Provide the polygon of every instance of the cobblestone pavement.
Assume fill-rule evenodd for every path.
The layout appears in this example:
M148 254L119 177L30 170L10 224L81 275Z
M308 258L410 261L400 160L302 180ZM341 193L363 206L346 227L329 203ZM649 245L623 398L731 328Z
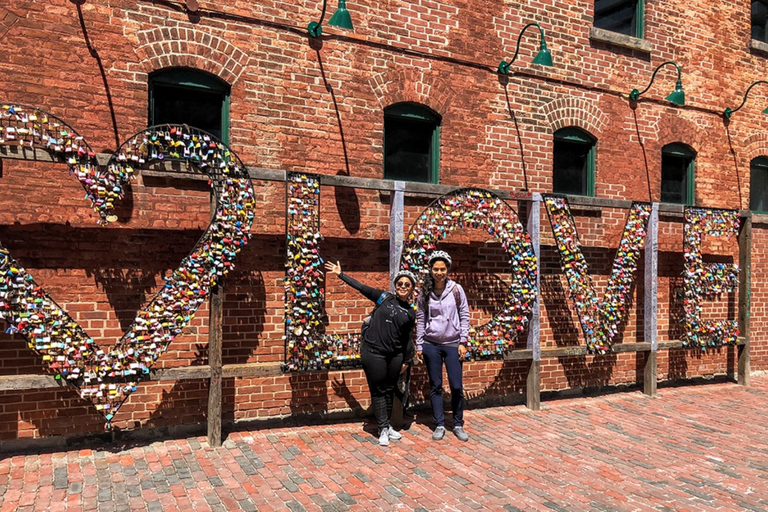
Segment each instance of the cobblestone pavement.
M305 511L387 510L610 511L651 510L671 511L768 510L768 376L758 376L749 389L728 383L660 389L658 398L650 399L637 392L543 402L541 412L531 412L520 406L470 410L464 415L471 441L463 443L449 433L441 442L432 441L429 424L415 422L399 442L379 448L373 435L359 422L294 428L275 428L229 434L222 448L209 448L204 437L163 441L137 446L12 456L0 461L0 511L61 511L66 510L141 511Z

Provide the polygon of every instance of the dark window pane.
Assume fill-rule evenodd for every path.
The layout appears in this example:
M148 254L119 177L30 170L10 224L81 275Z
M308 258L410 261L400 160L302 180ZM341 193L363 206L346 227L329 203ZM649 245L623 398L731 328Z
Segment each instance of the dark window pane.
M433 134L436 126L430 123L399 118L385 117L385 148L384 177L387 179L407 181L426 182L432 181L432 146Z
M754 39L766 42L766 26L768 23L768 1L764 0L755 0L751 2L751 37Z
M555 139L554 144L553 171L553 192L557 193L581 195L588 195L587 182L589 167L589 154L593 145Z
M595 5L594 26L599 28L616 32L637 38L637 28L638 24L637 15L637 5L639 0L596 0Z
M692 160L688 157L677 156L662 154L661 202L677 204L688 204L687 191L687 182L688 170Z
M764 157L760 157L753 160L751 164L750 191L750 210L761 212L768 212L768 158Z
M224 94L190 88L174 86L156 83L152 84L153 90L153 105L154 109L152 123L157 124L184 124L204 130L221 139L222 135L222 105L225 99Z

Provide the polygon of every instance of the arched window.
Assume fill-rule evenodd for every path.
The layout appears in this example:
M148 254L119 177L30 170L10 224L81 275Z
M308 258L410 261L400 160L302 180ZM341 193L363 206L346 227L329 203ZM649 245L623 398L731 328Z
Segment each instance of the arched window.
M603 29L633 37L640 38L644 38L644 0L595 0L594 7L594 26Z
M750 210L763 213L768 213L768 157L763 156L753 159L750 163Z
M661 202L688 205L694 205L695 179L695 153L689 146L679 143L666 144L662 149L661 182Z
M385 179L431 183L437 183L439 175L439 141L441 116L427 107L414 103L398 103L384 108L384 171L383 175Z
M596 139L587 132L575 127L566 127L554 132L553 157L553 192L557 193L590 196L594 196L595 151Z
M229 132L229 116L230 86L219 78L202 71L186 68L171 68L153 72L149 77L149 125L163 124L167 123L186 124L209 132L224 142L228 142Z

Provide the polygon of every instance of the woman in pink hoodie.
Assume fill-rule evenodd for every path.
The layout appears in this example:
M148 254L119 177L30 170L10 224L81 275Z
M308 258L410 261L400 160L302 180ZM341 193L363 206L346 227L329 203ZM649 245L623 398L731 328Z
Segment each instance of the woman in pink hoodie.
M443 406L443 364L445 367L451 392L451 400L453 416L453 432L460 441L468 441L468 436L463 427L463 417L464 399L462 377L462 361L466 358L469 326L469 310L465 292L461 286L447 277L452 261L450 255L443 251L433 251L428 261L429 275L425 278L419 298L416 320L417 330L416 346L418 359L424 361L429 375L430 395L434 421L436 426L432 436L434 440L441 440L445 434L445 420Z

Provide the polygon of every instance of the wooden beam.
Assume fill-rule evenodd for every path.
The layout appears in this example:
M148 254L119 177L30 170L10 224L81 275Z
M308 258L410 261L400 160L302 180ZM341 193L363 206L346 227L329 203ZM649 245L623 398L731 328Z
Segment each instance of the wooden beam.
M681 340L671 340L669 341L658 341L658 350L667 349L665 350L674 349L685 348Z
M536 411L540 410L541 392L541 376L540 372L541 364L540 323L540 308L541 300L540 271L537 271L535 279L536 297L532 307L531 317L528 329L527 349L531 351L531 362L529 366L526 387L526 406L531 410ZM528 205L527 231L530 237L532 246L537 262L541 262L540 246L541 234L541 197L538 193Z
M281 363L245 363L243 364L230 364L222 366L222 375L224 378L237 377L268 377L277 376L282 374Z
M531 360L527 375L526 388L526 407L532 411L539 411L541 407L541 360Z
M529 349L519 349L515 350L511 350L507 351L503 354L503 360L507 361L520 360L533 360L533 351Z
M211 370L209 365L202 365L200 366L192 366L172 368L162 369L154 369L150 371L149 378L148 380L165 381L187 380L200 379L209 379L211 375Z
M213 447L221 447L222 435L221 427L222 423L222 334L223 312L223 298L224 292L220 284L211 289L210 302L208 356L210 371L207 416L207 435L209 445Z
M738 323L743 343L738 346L738 370L737 381L739 385L749 386L751 369L750 358L751 335L750 330L751 284L751 261L752 239L752 217L748 215L743 217L739 234L739 270Z
M581 346L555 347L541 348L541 354L542 358L555 357L583 356L589 354L586 344ZM637 343L619 343L612 346L612 353L638 352L651 351L651 343L639 342Z
M165 159L167 160L151 162L147 169L136 169L142 174L148 176L195 180L207 180L207 176L195 173L185 172L186 164L183 160ZM319 174L320 185L346 187L384 191L393 191L395 182L376 178L366 178ZM0 145L0 158L48 162L62 162L62 160L43 149L38 148L32 149L16 145ZM405 195L425 195L437 197L465 187L448 185L408 182L405 186ZM567 196L571 207L586 206L629 209L631 201L581 196ZM247 167L250 178L257 180L286 182L286 170ZM492 190L496 195L505 200L530 200L537 195L529 192L512 192L505 190ZM683 213L682 205L661 205L662 212ZM98 153L96 157L100 165L104 165L113 155L109 153Z
M391 293L396 293L395 287L394 278L399 269L404 236L404 192L406 184L402 181L396 181L394 184L394 190L390 204L390 227L389 234L390 238L389 251L389 288ZM403 423L403 403L396 393L393 399L392 425L396 428L401 428ZM410 386L410 379L406 379L406 386Z
M657 394L657 385L658 381L657 370L658 328L657 322L658 310L658 238L659 204L653 202L646 237L644 254L645 258L644 316L644 341L651 344L650 352L646 355L643 386L644 394L654 398Z
M643 386L643 393L652 398L657 397L658 377L657 365L658 357L658 351L654 350L650 350L645 355L646 359L644 367Z
M389 233L390 237L389 253L390 257L389 263L390 285L390 291L394 294L394 277L399 269L401 253L404 239L404 197L405 183L397 180L394 184L395 188L390 206L390 229Z
M37 375L24 374L20 375L12 375L0 376L0 391L27 390L31 390L64 387L68 385L64 380L57 380L51 375ZM151 370L147 379L139 380L139 382L157 382L182 380L209 379L211 374L209 366L205 365L203 366L189 366L163 369L157 368ZM279 363L276 367L276 374L280 373ZM252 369L251 373L258 374Z

